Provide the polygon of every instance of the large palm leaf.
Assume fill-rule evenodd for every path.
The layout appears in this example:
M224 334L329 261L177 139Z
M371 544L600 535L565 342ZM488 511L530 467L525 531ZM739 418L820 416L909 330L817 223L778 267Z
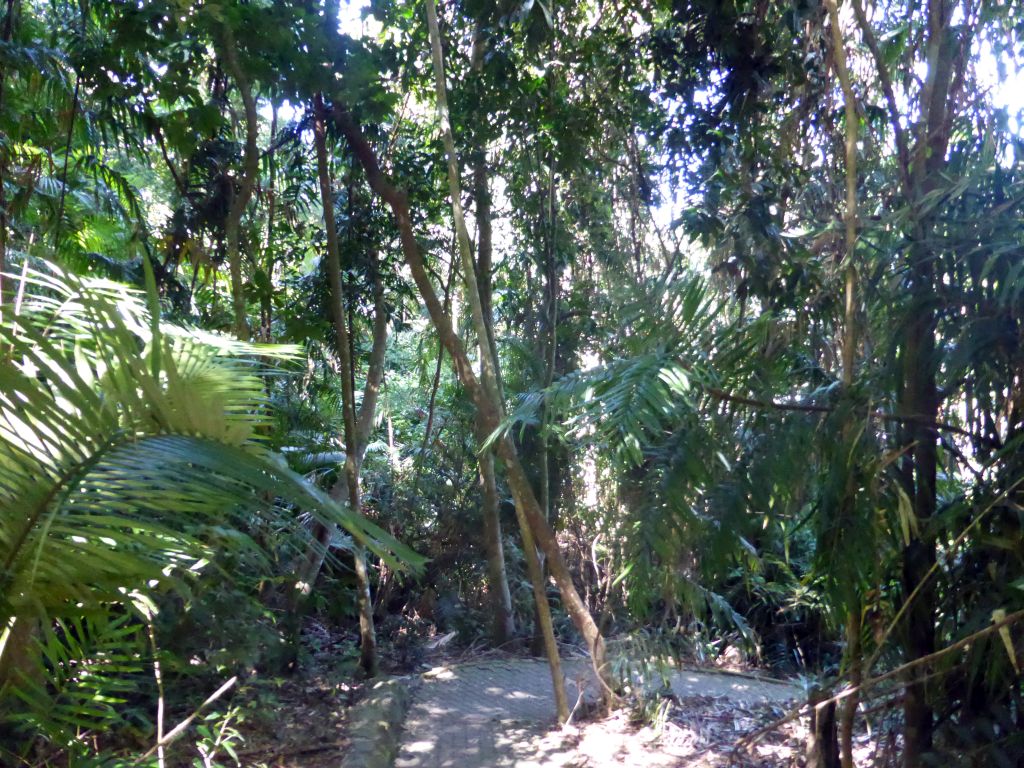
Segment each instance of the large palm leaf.
M363 517L337 503L295 473L262 446L259 432L265 420L264 387L250 353L279 357L290 355L288 348L258 348L153 322L140 296L115 283L71 277L52 268L29 274L27 295L17 316L5 315L0 327L0 537L0 671L12 660L3 657L15 652L7 642L17 621L79 616L91 607L124 601L130 591L157 587L179 578L211 555L209 531L231 529L237 546L256 546L245 534L262 518L277 526L302 531L295 512L284 514L282 500L328 524L336 524L393 566L404 567L417 562L417 556Z

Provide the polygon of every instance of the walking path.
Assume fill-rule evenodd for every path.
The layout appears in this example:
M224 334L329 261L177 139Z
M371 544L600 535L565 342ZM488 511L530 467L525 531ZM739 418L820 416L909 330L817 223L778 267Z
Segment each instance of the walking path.
M416 691L405 725L395 768L567 768L579 766L634 765L649 767L679 764L677 759L662 760L649 749L638 750L633 732L629 728L603 729L599 735L554 728L554 705L547 665L540 660L513 659L436 668L427 674ZM725 697L738 706L787 702L801 694L797 687L737 675L680 670L672 674L671 687L676 697ZM580 685L589 699L597 698L597 688L586 660L563 661L570 704L577 700Z

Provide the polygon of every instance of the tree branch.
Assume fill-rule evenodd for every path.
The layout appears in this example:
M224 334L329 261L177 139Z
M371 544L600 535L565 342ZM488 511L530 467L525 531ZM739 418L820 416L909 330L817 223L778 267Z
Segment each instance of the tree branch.
M820 413L825 414L834 412L835 407L808 403L791 403L757 399L731 393L715 387L699 387L714 399L763 410L790 412ZM926 415L888 413L881 411L868 411L864 415L869 418L884 421L915 424L963 436L997 448L1002 446L987 436L981 435L951 424L934 420Z
M885 64L875 36L862 5L862 0L852 0L852 7L865 44L871 53L885 98L897 151L901 181L904 187L905 194L909 197L911 193L910 174L909 170L910 158L907 140L900 119L900 114L895 95L890 74Z

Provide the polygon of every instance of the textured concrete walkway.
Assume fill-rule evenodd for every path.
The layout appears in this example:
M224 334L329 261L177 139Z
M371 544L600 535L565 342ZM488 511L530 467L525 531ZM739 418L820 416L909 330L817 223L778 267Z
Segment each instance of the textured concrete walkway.
M542 661L517 659L485 662L437 668L424 676L407 717L396 768L485 768L504 766L575 766L583 763L575 757L573 744L559 739L544 739L543 735L554 726L554 709L549 670ZM672 680L673 692L680 697L697 696L728 697L740 704L789 701L800 693L795 687L729 674L677 671ZM577 700L579 684L583 685L589 698L596 698L598 691L586 660L563 661L570 705Z

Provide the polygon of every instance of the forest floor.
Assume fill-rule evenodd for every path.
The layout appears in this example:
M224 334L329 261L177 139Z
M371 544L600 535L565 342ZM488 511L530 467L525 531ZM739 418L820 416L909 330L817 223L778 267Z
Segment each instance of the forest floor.
M412 700L403 725L395 768L607 768L717 768L721 766L764 768L802 764L807 737L806 721L795 721L768 734L749 751L734 751L737 740L780 717L805 694L801 685L748 673L709 668L666 669L667 685L653 697L656 727L638 721L627 709L602 717L596 704L600 692L587 659L575 658L562 661L570 706L576 704L570 726L556 727L550 673L544 660L488 651L450 654L439 650L386 664L412 691ZM272 691L263 683L262 694L249 699L247 710L264 716L247 718L240 765L270 768L335 768L348 750L348 720L352 705L364 696L364 686L354 681L351 667L331 669L328 660L340 656L351 640L325 635L306 672L279 681ZM858 734L858 758L866 758L875 748L865 734Z
M755 677L711 671L675 670L669 674L671 691L664 690L664 702L671 702L659 729L634 723L624 711L607 718L584 718L562 729L553 724L554 707L548 668L542 660L508 658L471 663L438 666L424 674L407 717L396 768L482 768L486 766L515 766L519 768L601 768L613 766L641 767L745 765L772 766L790 764L803 742L799 724L775 734L754 749L754 755L731 755L733 746L740 737L782 713L791 701L803 696L799 686ZM564 669L570 701L597 698L598 690L586 660L566 660Z

